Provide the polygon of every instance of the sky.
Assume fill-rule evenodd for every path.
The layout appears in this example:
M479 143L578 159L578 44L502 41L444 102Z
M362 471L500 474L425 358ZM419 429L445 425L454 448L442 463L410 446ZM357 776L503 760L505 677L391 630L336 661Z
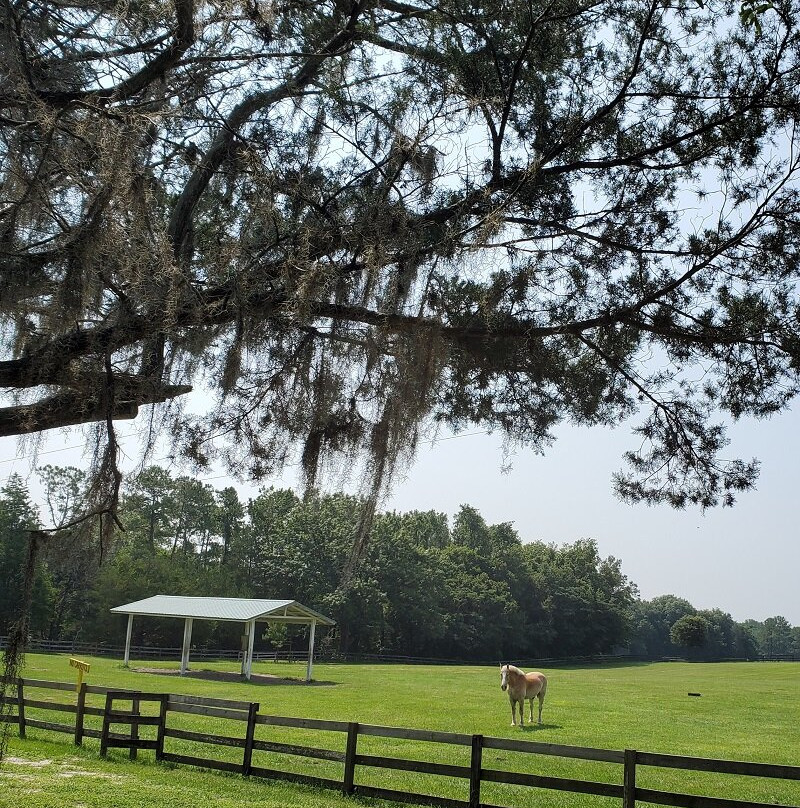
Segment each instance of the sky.
M469 432L420 445L416 460L383 502L382 510L437 510L452 518L463 503L477 508L488 523L512 522L523 541L540 540L559 544L589 538L596 540L601 556L621 559L623 573L637 585L644 600L667 593L686 598L698 609L719 607L738 621L782 615L794 625L800 625L800 532L798 514L800 470L800 408L765 421L743 421L730 428L730 456L760 459L762 465L757 490L742 494L733 508L673 510L667 506L629 505L616 499L610 477L622 466L622 453L636 445L628 425L615 429L562 427L544 457L522 449L510 458L504 457L500 436ZM38 464L87 466L88 458L82 457L83 440L79 431L51 433L39 449ZM0 486L13 471L28 479L34 500L38 499L36 475L32 475L30 449L6 437L0 440ZM234 484L243 500L257 495L259 488L232 480L216 470L200 478L217 489ZM132 438L124 442L129 468L136 459L136 441ZM277 487L294 484L293 477L265 481ZM118 422L119 433L133 435L132 422ZM157 453L153 460L168 468L169 462ZM186 473L186 469L172 468L173 474Z
M667 593L685 597L698 609L719 607L740 621L750 618L760 620L780 614L800 626L800 539L797 483L800 478L800 414L788 412L769 421L733 425L731 453L747 459L758 457L762 463L757 490L742 494L733 508L675 510L669 507L624 504L613 493L611 475L622 466L622 453L637 444L629 429L563 428L545 457L522 451L513 458L513 469L503 474L500 440L488 434L442 441L420 453L405 482L396 487L389 504L398 510L434 508L452 515L463 502L475 506L489 523L512 521L522 539L561 543L588 537L596 541L601 555L621 559L623 572L637 585L644 600Z

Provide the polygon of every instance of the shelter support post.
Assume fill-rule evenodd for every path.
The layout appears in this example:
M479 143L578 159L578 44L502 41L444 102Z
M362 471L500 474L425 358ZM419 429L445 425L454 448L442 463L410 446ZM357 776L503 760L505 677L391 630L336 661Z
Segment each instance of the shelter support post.
M130 657L130 648L131 644L133 620L134 616L133 614L129 614L128 619L126 635L124 658L124 666L128 668Z
M248 623L248 643L246 660L247 658L246 679L250 681L252 670L253 653L255 634L256 632L255 628L256 624L254 619Z
M311 681L313 666L313 655L315 636L316 621L312 620L310 624L309 634L308 655L306 677L307 682Z
M189 658L193 618L185 618L184 633L180 671L181 675L185 674L189 669Z

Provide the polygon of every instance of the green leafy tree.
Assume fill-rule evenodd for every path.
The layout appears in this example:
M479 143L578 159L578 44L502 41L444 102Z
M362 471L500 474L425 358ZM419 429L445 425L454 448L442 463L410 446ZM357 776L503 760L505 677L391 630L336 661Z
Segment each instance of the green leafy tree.
M244 529L244 523L245 509L239 499L236 489L229 486L215 494L217 505L216 511L217 529L221 542L220 561L224 566L228 561L231 548L236 542Z
M783 654L790 654L793 650L793 638L791 625L783 616L779 615L764 620L764 630L765 646L769 649L766 653Z
M745 625L755 642L759 654L766 656L792 654L797 653L796 640L796 631L784 617L780 615L768 618L762 622L752 620L746 621Z
M670 637L671 628L677 620L685 616L695 614L696 610L688 600L670 594L656 597L649 601L637 601L632 609L632 623L629 641L629 647L632 652L652 657L671 656L677 651Z
M158 549L169 546L171 539L171 528L169 515L173 507L173 480L169 472L159 466L149 466L129 481L122 506L127 535L141 542L151 555L155 555Z
M473 549L455 544L442 552L440 560L440 584L443 596L445 629L442 646L443 656L458 659L498 660L513 653L523 642L523 614L512 595L508 582L499 579L490 565Z
M444 515L431 513L426 515L411 512L411 514L382 514L376 517L371 544L364 566L375 576L378 589L385 595L379 644L379 650L413 656L437 656L445 634L445 614L448 610L443 598L440 576L438 545L443 536L439 529L448 527L438 518Z
M341 495L298 496L290 490L265 489L244 508L232 488L219 491L151 466L124 487L120 511L126 527L100 557L96 534L73 531L83 522L45 538L37 572L33 631L59 638L75 636L115 644L122 641L125 622L108 611L115 605L162 593L296 598L337 619L336 630L319 638L331 650L371 653L378 652L477 660L580 655L613 651L626 645L635 652L656 656L677 653L669 630L686 615L703 618L706 634L702 654L714 658L751 657L757 653L794 653L797 632L781 617L738 625L720 608L697 612L687 600L668 595L641 602L617 559L600 557L595 541L588 540L562 545L523 541L511 523L488 524L476 508L464 504L454 518L452 534L445 514L435 512L379 513L374 518L371 541L347 588L340 585L341 571L350 558L350 543L366 505L363 499ZM13 477L0 494L0 632L13 621L30 528L37 526L37 514L19 477ZM48 523L65 526L81 508L84 478L76 469L47 467L44 473ZM179 645L182 627L174 621L135 621L134 644ZM197 626L193 639L197 645L237 647L238 628L204 623ZM296 630L270 633L258 641L283 649L304 648L308 638Z
M540 621L536 629L537 640L536 649L537 655L564 656L597 653L609 653L625 643L627 636L629 614L636 594L636 588L621 571L620 562L615 558L601 559L594 540L580 540L563 546L548 545L538 542L524 545L542 605Z
M540 601L534 583L524 560L524 554L520 538L510 523L489 525L475 508L463 504L454 519L451 544L440 555L441 577L444 594L443 605L450 648L449 655L456 658L499 659L513 654L523 655L530 649L530 619Z
M749 638L748 633L732 619L731 615L715 607L715 609L697 611L697 614L705 619L708 626L708 635L706 645L706 652L709 658L716 659L724 659L747 658L754 656L755 645Z
M51 640L66 636L73 638L81 634L96 570L106 549L98 538L95 520L85 521L81 519L87 497L87 481L85 472L75 467L57 467L46 465L38 471L44 493L47 526L55 528L42 543L41 558L47 568L53 591L53 607L48 635Z
M471 549L478 553L489 554L492 548L492 544L488 525L478 511L474 507L467 505L462 505L454 520L451 536L453 544Z
M103 564L95 570L89 600L84 617L84 630L96 640L120 643L124 627L123 620L109 613L111 607L157 594L171 594L235 596L242 594L235 569L222 564L225 523L219 512L228 517L229 538L238 535L242 510L237 498L228 492L215 492L208 486L184 477L175 478L165 469L151 465L129 481L121 501L121 517L126 530L116 534L114 543ZM134 622L134 644L180 644L182 627L174 621L145 621ZM196 625L192 635L194 644L234 647L238 644L238 630L228 625L202 622Z
M399 529L408 543L423 549L443 549L450 543L451 539L447 516L443 513L432 511L423 512L413 511L400 514L401 520Z
M293 491L287 489L277 490L271 488L261 492L257 498L249 501L246 509L247 523L244 529L234 540L231 551L240 583L245 590L251 593L263 589L263 561L272 543L280 534L288 514L301 502Z
M171 498L172 508L168 515L172 537L171 554L178 552L184 555L196 553L205 560L208 556L215 524L215 502L213 490L210 486L192 477L180 476L173 482Z
M341 494L301 500L290 491L269 489L248 504L254 555L249 583L254 594L263 597L290 597L312 605L319 602L321 597L335 589L359 512L359 500Z
M792 637L792 648L791 653L796 657L800 657L800 626L794 626L791 631Z
M709 624L705 618L697 614L691 614L679 618L670 629L670 639L673 644L688 649L699 649L706 645L709 635Z
M0 491L0 634L7 635L13 623L21 617L22 579L30 529L39 527L37 510L31 503L27 488L18 474L12 474ZM50 621L54 595L52 583L45 567L40 562L36 568L33 587L34 595L30 620L30 630L35 636L44 634Z
M98 641L118 645L125 639L125 618L109 613L112 607L145 598L156 594L237 596L241 595L233 580L218 568L209 568L196 556L180 554L173 556L163 549L153 556L134 545L122 547L112 560L102 566L97 572L84 618L86 636ZM134 645L157 646L181 646L183 628L181 622L173 619L151 619L134 620L133 641ZM197 621L193 628L192 643L199 646L238 648L241 627L232 624Z

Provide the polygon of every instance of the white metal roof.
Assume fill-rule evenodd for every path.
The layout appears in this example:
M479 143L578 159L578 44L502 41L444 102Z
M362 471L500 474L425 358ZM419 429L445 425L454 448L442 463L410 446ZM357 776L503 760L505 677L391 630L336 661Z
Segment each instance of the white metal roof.
M203 619L225 621L248 622L253 620L267 622L307 623L314 621L321 625L334 625L335 621L293 600L250 599L240 598L156 595L142 600L112 608L110 612L136 615Z

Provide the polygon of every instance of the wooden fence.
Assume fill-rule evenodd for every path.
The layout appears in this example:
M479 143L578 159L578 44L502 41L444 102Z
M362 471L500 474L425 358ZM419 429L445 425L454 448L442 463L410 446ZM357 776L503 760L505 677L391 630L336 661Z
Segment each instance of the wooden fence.
M481 801L481 783L499 783L620 799L623 808L634 808L637 802L692 808L775 808L775 803L762 803L649 789L637 786L637 772L642 766L800 781L800 766L742 762L653 753L631 750L617 751L457 733L380 726L330 720L292 718L262 714L258 703L185 695L150 693L81 684L73 704L30 698L31 690L76 691L71 683L26 679L19 679L16 690L16 713L0 718L17 724L22 739L29 727L70 734L79 746L85 737L99 738L101 757L111 748L126 748L133 760L139 750L153 750L156 760L242 774L246 776L290 781L338 790L344 793L447 808L501 808ZM498 750L616 764L622 768L618 784L486 768L483 764L483 750ZM468 800L396 790L357 783L358 767L403 771L468 780ZM359 739L368 736L455 745L470 748L469 765L457 765L358 753ZM252 760L255 750L334 762L344 766L341 780L255 766ZM255 738L258 725L342 733L344 752ZM223 735L179 729L168 726L169 713L186 713L236 722L245 729L237 735ZM240 761L227 761L177 754L164 749L169 738L241 749ZM31 709L74 714L74 721L66 724L32 718ZM102 717L102 730L85 727L85 716ZM88 694L105 696L104 708L87 705ZM156 738L140 738L140 727L154 727ZM127 731L111 730L122 725ZM149 712L142 705L153 705Z
M124 646L110 646L102 643L71 640L56 640L30 639L26 645L27 652L40 652L79 655L124 657ZM182 646L131 646L130 653L132 658L143 660L166 660L181 659ZM199 648L192 647L191 654L193 659L234 660L241 660L243 652L239 649ZM253 659L259 661L294 661L303 662L307 661L307 650L286 650L276 651L255 651ZM0 651L7 645L7 637L0 636Z
M497 660L470 660L411 656L393 653L346 653L317 647L314 660L321 662L371 662L412 664L475 665L495 665ZM598 654L563 657L541 657L515 660L515 664L525 668L561 665L651 662L688 662L687 658L620 653L616 654ZM72 640L49 640L31 637L26 646L28 651L99 656L116 656L122 658L124 654L124 646L114 646L103 643ZM131 646L130 654L133 659L173 660L181 658L182 646ZM307 649L256 650L253 657L255 661L272 661L307 662ZM241 660L242 651L238 649L202 648L192 647L191 652L192 659L221 660ZM799 654L763 654L752 658L709 657L692 661L718 662L771 661L799 662ZM8 637L0 635L0 650L4 648Z

